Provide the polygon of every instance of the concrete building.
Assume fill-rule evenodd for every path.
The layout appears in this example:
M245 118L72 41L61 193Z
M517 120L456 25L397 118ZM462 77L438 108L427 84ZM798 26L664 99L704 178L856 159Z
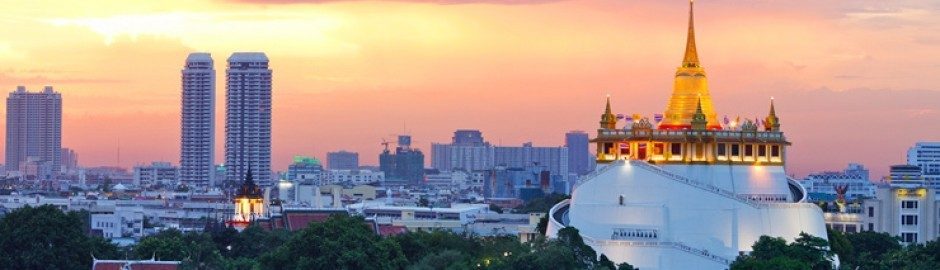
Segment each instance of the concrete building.
M876 187L869 178L869 170L860 164L850 163L846 169L840 172L830 171L811 173L801 181L801 185L806 188L809 198L814 201L823 200L833 200L837 194L836 187L846 187L847 190L845 194L847 199L857 199L874 197Z
M230 184L235 183L244 177L250 166L255 180L259 186L268 186L272 185L271 176L271 133L272 71L269 67L269 61L265 53L255 52L238 52L232 54L228 59L226 90L226 134L225 153L226 179Z
M909 149L907 153L907 164L920 167L923 176L930 187L936 189L940 189L940 142L917 142L914 146Z
M913 165L891 165L889 171L888 182L891 186L898 187L903 187L914 188L923 187L928 184L925 180L920 167Z
M565 147L535 147L531 142L523 144L521 147L499 146L494 148L494 166L503 166L511 168L525 168L533 166L543 166L553 175L566 176L569 174L568 161L568 149Z
M215 75L214 62L209 53L191 53L187 58L181 73L182 100L181 105L181 134L180 173L181 181L188 186L207 188L215 185L214 173L215 119Z
M421 185L424 181L424 155L419 149L411 148L411 136L401 134L398 138L398 145L393 153L387 148L379 155L380 170L384 172L386 180L397 184L414 185Z
M453 135L452 142L448 144L433 143L431 153L431 167L443 171L463 170L466 171L479 171L492 169L493 165L493 149L488 142L485 142L481 132L477 130L456 130Z
M149 165L139 165L134 167L133 184L137 186L145 186L160 185L166 187L174 187L180 183L180 168L175 166L168 162L153 162Z
M51 86L46 86L42 92L28 92L24 86L18 86L16 90L10 93L7 100L6 145L6 158L5 165L7 171L19 171L22 164L31 158L35 161L49 163L51 167L51 175L41 175L39 179L51 179L61 170L62 110L62 101L61 94L54 91Z
M940 210L937 200L937 190L924 187L907 188L903 187L880 187L877 191L877 198L865 200L862 205L863 211L860 225L866 227L863 229L881 232L886 232L892 235L900 237L903 243L923 243L937 239L940 234L940 222L938 222Z
M71 174L76 174L79 167L78 162L78 153L71 149L67 148L62 148L61 153L61 172Z
M490 144L485 141L480 130L475 130L461 129L455 131L452 140L452 144L458 146L487 146Z
M321 184L321 185L332 184L345 184L360 185L378 183L383 183L386 177L385 173L381 171L365 170L328 170L323 172Z
M288 167L286 175L286 180L293 181L304 183L318 183L324 170L319 160L315 158L303 156L295 156L292 163Z
M354 152L342 151L332 152L327 153L327 166L329 170L355 170L359 168L359 157L358 153Z

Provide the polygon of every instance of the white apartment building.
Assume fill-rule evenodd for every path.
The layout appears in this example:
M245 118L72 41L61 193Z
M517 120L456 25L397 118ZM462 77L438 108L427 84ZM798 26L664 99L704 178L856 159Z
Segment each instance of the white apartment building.
M51 170L51 175L37 175L36 179L50 179L61 170L61 151L62 103L61 94L54 91L51 86L46 86L42 92L28 92L24 86L18 86L16 90L10 93L7 100L6 147L6 157L5 166L7 171L19 171L24 162L31 159L35 162L46 163Z
M226 136L225 151L226 181L242 181L250 166L255 181L261 186L268 186L272 185L271 174L271 159L272 71L269 67L269 61L266 55L260 52L235 52L228 59L226 90Z
M149 186L157 184L170 187L175 186L180 182L180 168L175 166L168 162L153 162L149 165L139 165L134 167L134 185L139 186Z

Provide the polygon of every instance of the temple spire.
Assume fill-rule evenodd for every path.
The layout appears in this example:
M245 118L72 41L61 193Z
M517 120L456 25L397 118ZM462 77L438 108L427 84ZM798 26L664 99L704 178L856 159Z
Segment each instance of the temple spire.
M708 122L706 116L703 111L702 106L701 97L698 97L696 111L693 116L691 123L690 122L692 130L706 130Z
M780 124L779 119L776 115L774 105L774 100L775 99L771 98L770 110L768 116L765 118L764 122L764 126L766 131L770 131L779 132L780 130Z
M694 24L694 0L690 0L689 21L688 26L687 41L685 53L683 62L682 67L700 67L695 41Z
M610 102L610 95L607 95L606 106L604 114L602 114L600 124L600 129L616 129L616 124L617 120L616 116L612 112Z

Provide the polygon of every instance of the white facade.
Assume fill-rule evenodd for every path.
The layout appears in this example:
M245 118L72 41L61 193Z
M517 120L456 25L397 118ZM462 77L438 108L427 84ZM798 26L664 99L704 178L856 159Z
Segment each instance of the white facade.
M924 187L915 188L893 187L880 187L877 191L877 198L865 200L862 205L862 213L858 213L861 227L865 230L884 232L900 237L903 243L922 243L935 240L940 236L940 205L937 200L937 190Z
M18 86L16 91L10 93L7 100L6 145L6 158L5 165L7 171L19 171L24 162L31 159L41 163L48 163L51 168L51 174L56 174L61 170L62 102L61 94L54 91L51 86L46 86L42 92L28 92L24 86ZM36 179L51 179L54 175L38 175Z
M846 199L870 197L874 197L876 188L869 178L869 171L859 164L851 163L843 172L822 172L810 174L800 182L810 194L816 193L827 194L832 196L836 196L835 186L847 186Z
M569 174L568 163L568 149L565 147L535 147L530 143L525 143L520 147L498 146L494 148L494 160L493 164L496 166L504 166L512 168L526 168L534 166L543 166L554 175L566 176Z
M438 144L434 143L432 146L431 154L432 158L431 167L443 171L462 170L473 171L486 170L490 169L494 166L493 162L494 158L494 148L488 145L468 145Z
M168 162L154 162L149 165L139 165L134 167L134 185L139 186L148 186L157 184L167 186L174 186L178 184L180 180L180 168L174 166Z
M826 233L822 211L814 204L796 201L805 196L799 184L787 178L782 166L653 165L642 161L617 161L608 165L602 165L576 186L571 199L556 205L550 212L549 236L555 236L558 230L567 226L576 227L589 245L615 262L627 262L642 269L725 269L743 251L748 251L761 235L782 237L791 241L804 232L826 239Z
M385 178L384 172L367 170L326 170L321 177L321 185L334 184L350 183L354 185L358 185L383 182Z
M181 72L182 103L181 108L181 141L180 164L180 180L185 184L192 187L210 187L215 184L214 180L215 110L215 77L214 62L209 53L191 53L187 58L184 68Z
M225 162L226 170L226 181L240 181L245 177L249 164L255 180L260 186L271 186L271 125L272 71L269 67L269 61L265 53L255 52L238 52L231 55L228 60L226 92L226 158Z
M144 211L142 207L136 206L127 207L119 206L99 206L91 209L91 230L100 230L102 233L102 237L109 239L118 238L126 238L128 237L138 239L144 236L143 222L144 216Z
M921 168L923 176L928 185L936 189L940 188L940 142L918 142L908 150L907 157L907 163Z

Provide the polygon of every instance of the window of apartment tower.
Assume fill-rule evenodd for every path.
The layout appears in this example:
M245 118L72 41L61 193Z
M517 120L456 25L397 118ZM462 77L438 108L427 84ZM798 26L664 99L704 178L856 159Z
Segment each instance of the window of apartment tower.
M874 208L872 207L868 207L868 216L870 217L874 217Z
M914 215L902 215L901 218L901 224L904 225L917 225L918 223L918 216Z
M868 231L874 231L874 228L873 223L868 223Z

